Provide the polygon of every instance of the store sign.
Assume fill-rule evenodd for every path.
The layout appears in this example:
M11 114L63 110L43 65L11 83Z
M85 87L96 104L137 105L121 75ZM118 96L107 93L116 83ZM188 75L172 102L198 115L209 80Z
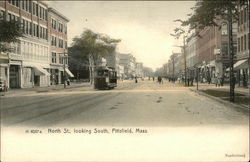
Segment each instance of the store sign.
M218 55L222 52L221 51L220 49L214 49L214 55Z

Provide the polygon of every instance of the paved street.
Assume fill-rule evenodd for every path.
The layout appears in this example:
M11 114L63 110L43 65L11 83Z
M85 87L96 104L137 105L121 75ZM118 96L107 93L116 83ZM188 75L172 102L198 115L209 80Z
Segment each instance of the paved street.
M162 84L147 80L143 81L139 81L137 84L132 81L119 82L117 89L100 91L89 87L77 87L70 89L55 91L40 91L32 93L17 93L7 95L1 97L1 115L2 129L1 133L2 137L2 148L3 159L18 161L37 161L37 159L44 161L50 160L51 161L105 161L176 161L176 159L183 161L204 161L204 159L211 161L247 161L249 158L249 121L248 112L233 107L229 107L211 99L197 94L186 87L182 87L166 81ZM128 130L132 129L133 133L115 133L112 129ZM41 130L43 133L26 133L26 130ZM72 133L61 133L65 128L70 130ZM138 128L147 132L142 133L135 131ZM96 128L102 133L93 133ZM16 156L12 156L14 151Z
M1 118L3 126L39 126L43 127L52 126L198 126L219 125L224 126L233 125L248 126L248 112L231 107L224 106L224 105L206 97L201 96L191 91L187 88L178 86L164 80L164 84L157 84L156 82L145 80L136 84L132 81L126 81L118 83L118 87L113 90L98 91L91 88L81 87L59 91L32 93L33 94L4 96L1 99Z

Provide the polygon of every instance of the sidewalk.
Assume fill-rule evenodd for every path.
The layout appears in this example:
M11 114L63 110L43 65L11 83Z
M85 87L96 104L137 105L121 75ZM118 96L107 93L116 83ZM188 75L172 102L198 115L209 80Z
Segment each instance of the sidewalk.
M198 91L197 88L196 83L191 87L189 89L201 95L206 96L215 100L228 106L232 106L238 108L242 108L248 111L250 110L249 103L250 97L249 88L237 87L236 85L235 90L235 102L233 102L233 103L229 101L229 96L230 86L227 84L223 86L217 87L213 84L199 83L198 86Z
M66 88L64 88L64 84L54 85L53 85L46 87L38 87L30 88L14 89L10 89L6 92L0 92L0 96L4 96L23 95L35 93L49 92L52 91L71 90L69 89L79 88L81 87L87 90L89 90L93 89L93 86L88 82L81 82L79 83L75 82L71 82L70 85L66 85Z
M222 91L229 91L230 89L230 85L228 84L218 87L218 85L216 88L215 84L199 83L198 86L198 90L209 90L207 89ZM250 95L249 92L249 88L237 87L236 85L235 90L235 92L248 96L246 95ZM196 90L197 86L196 87L196 83L194 83L194 86L190 87L190 89L195 90Z

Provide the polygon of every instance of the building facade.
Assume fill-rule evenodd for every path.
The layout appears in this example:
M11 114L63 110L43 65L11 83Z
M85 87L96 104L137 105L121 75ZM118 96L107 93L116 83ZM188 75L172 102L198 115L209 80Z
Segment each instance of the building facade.
M246 5L239 7L239 18L238 22L237 41L237 50L236 61L237 61L234 65L234 69L236 72L236 79L239 86L247 87L249 85L247 84L249 81L249 63L250 65L249 58L249 42L250 36L249 32L250 28L249 21L249 10Z
M136 66L135 73L137 74L134 74L138 77L144 77L143 68L143 63L141 62L136 62Z
M110 67L114 68L117 72L117 75L118 79L124 79L124 66L122 65L120 65L120 56L119 58L120 54L119 53L116 53L109 55L105 57L107 61L107 66Z
M215 26L207 27L200 31L199 32L199 33L201 37L197 37L196 46L196 50L198 59L197 61L200 66L199 67L200 77L200 81L209 82L214 82L217 77L220 77L226 80L230 80L229 79L226 74L225 76L226 70L230 64L230 59L228 51L228 27L227 22L221 19L217 19L217 24L221 26L220 28ZM237 28L237 23L233 23L233 35L234 53L236 53L236 48L237 48L236 44Z
M49 67L49 53L48 30L48 7L46 3L39 1L17 1L10 0L6 1L0 1L0 11L3 18L9 21L19 21L23 27L24 37L20 38L19 42L10 44L12 51L7 53L8 57L8 65L5 64L4 71L1 63L1 71L3 71L7 74L6 81L8 87L13 88L22 88L38 86L48 86L50 81Z
M135 62L136 64L136 60L134 56L130 54L119 54L119 65L123 66L124 68L124 77L128 79L130 78L134 78L136 75L135 71L136 67Z
M1 77L6 83L7 87L12 88L28 88L36 86L43 87L56 83L60 83L60 69L62 72L62 66L64 59L58 55L55 56L51 53L67 53L67 30L66 23L69 20L54 10L48 7L48 6L45 2L37 0L25 1L6 0L4 1L0 1L0 17L8 21L18 21L22 24L22 28L24 35L24 37L19 38L19 42L7 44L12 50L9 52L1 53L0 70L1 68ZM53 69L58 68L58 77L55 82ZM58 25L55 26L52 20L58 20ZM69 75L70 73L66 66L66 72L67 70ZM52 36L56 36L55 40ZM64 27L60 24L66 25ZM62 37L63 43L61 40Z
M69 71L68 66L68 56L67 35L67 24L70 20L54 9L52 8L48 8L49 17L48 18L49 33L50 53L50 84L53 85L64 83L64 79L68 78L69 77L74 77L74 75Z
M191 36L189 40L188 38L187 44L185 49L186 55L186 61L187 77L189 79L193 79L195 77L196 73L196 69L198 61L197 55L196 52L196 40L197 38L192 36L192 38Z

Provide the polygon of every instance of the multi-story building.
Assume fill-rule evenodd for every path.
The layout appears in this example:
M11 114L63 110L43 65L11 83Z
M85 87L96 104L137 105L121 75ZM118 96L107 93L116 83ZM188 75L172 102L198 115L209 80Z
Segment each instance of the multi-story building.
M191 36L189 40L188 38L187 44L185 49L186 59L187 78L191 79L195 77L195 71L197 64L198 58L197 60L196 49L196 37Z
M45 2L37 0L24 1L8 0L0 1L0 17L9 21L19 21L22 25L24 37L21 37L17 43L12 43L9 45L12 50L7 53L1 53L1 60L5 60L0 62L1 76L6 82L8 87L13 88L24 88L38 86L48 86L51 84L56 84L61 83L64 69L70 77L73 76L68 69L67 62L67 45L67 28L66 24L69 20L64 16L55 10L49 7ZM66 64L64 68L64 60Z
M237 73L237 81L239 85L239 86L243 86L246 87L247 85L250 73L249 70L249 65L250 63L248 62L249 58L249 42L250 36L249 32L250 28L249 21L249 10L245 4L244 6L240 6L239 13L238 27L237 38L237 53L236 58L237 62L234 65L234 69Z
M119 79L123 79L124 77L124 66L123 66L119 64L120 60L120 56L119 58L120 54L119 53L116 53L106 56L107 64L108 67L110 67L114 68L117 72L117 76Z
M136 62L136 66L135 73L137 74L134 74L138 77L144 77L143 70L143 63L139 62Z
M115 53L108 55L105 57L107 62L107 66L110 67L114 68L117 72L119 64L119 54L118 53Z
M136 60L134 56L130 54L119 54L119 64L123 66L124 68L125 79L126 78L134 78L135 76L135 60Z
M56 84L60 84L64 82L64 77L68 76L70 77L74 77L74 75L69 71L68 66L68 62L67 31L67 24L70 20L54 9L52 8L48 8L48 21L49 33L50 53L50 80L52 85ZM65 76L64 74L65 71Z
M50 59L49 58L48 28L48 8L47 4L41 1L22 1L6 0L4 1L0 1L0 12L4 19L11 21L17 21L21 22L23 27L24 37L20 38L17 43L12 43L11 46L13 50L11 52L7 53L8 57L8 66L4 66L4 71L1 65L1 71L3 71L7 74L6 81L8 87L13 88L21 88L37 86L48 86L50 81L50 75L48 71L50 67L49 64Z
M197 37L196 44L196 54L198 58L197 62L198 62L200 66L199 68L201 81L209 81L209 80L213 82L216 77L220 77L224 78L226 70L229 66L230 62L230 59L228 51L228 27L227 22L221 19L217 19L217 24L221 26L221 30L220 28L215 26L207 27L200 31L199 32L199 33L201 37ZM237 25L235 22L233 25L233 36L234 52L236 52L236 41Z

